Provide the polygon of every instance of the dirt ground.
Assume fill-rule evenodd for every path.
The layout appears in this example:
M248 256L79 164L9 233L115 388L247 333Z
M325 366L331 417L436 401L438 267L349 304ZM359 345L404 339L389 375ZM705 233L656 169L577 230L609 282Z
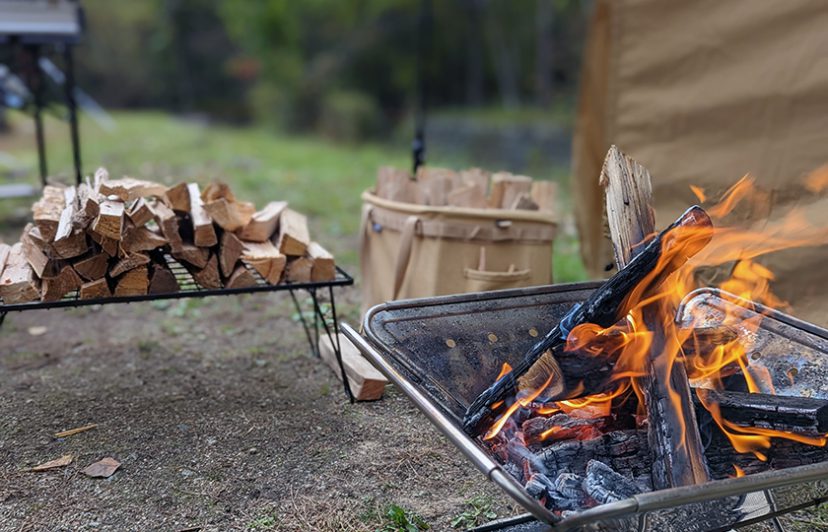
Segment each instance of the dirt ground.
M449 520L464 509L472 496L488 496L500 517L520 513L438 433L404 396L390 386L383 401L350 405L329 368L311 355L287 294L256 295L10 314L0 332L0 531L301 530L374 530L382 526L384 510L391 502L419 513L436 531L449 529ZM123 464L110 479L92 479L80 473L84 467L110 455ZM49 473L29 473L23 469L67 454L76 457L70 466ZM339 310L354 324L358 308L356 289L341 290ZM54 433L95 422L98 428L63 439L55 439Z

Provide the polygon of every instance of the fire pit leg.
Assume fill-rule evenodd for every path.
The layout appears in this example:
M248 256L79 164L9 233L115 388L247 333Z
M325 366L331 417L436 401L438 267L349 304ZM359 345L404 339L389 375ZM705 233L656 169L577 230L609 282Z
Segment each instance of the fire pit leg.
M669 352L677 353L680 346L668 346L660 320L664 318L653 308L644 308L643 321L653 336L646 365L647 376L638 380L643 395L648 417L648 441L653 460L652 480L654 489L661 489L702 483L710 480L685 368L681 361L668 360ZM636 247L655 232L655 221L651 203L652 193L650 173L645 168L612 146L607 154L600 178L601 185L605 187L607 216L617 267L621 269L632 259Z

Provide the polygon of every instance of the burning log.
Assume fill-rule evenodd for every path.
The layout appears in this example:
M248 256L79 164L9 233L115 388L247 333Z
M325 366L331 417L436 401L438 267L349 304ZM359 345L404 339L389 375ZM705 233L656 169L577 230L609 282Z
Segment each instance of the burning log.
M539 416L533 417L523 422L522 429L527 445L531 446L546 441L573 439L585 440L595 438L601 435L608 424L609 418L604 417L595 419L582 419L559 413L547 418Z
M653 457L652 479L655 489L703 483L708 480L708 473L690 392L690 384L683 363L674 358L679 346L670 354L670 339L665 337L662 320L671 319L675 312L656 305L647 305L642 310L643 322L652 335L646 367L647 375L639 380L648 416L648 439ZM605 187L607 215L616 263L620 271L632 263L637 248L656 229L651 204L651 185L649 171L612 146L608 152L599 182ZM699 238L700 242L689 242L689 246L701 249L712 237L712 231L706 231Z
M471 435L478 435L491 421L496 411L491 406L505 399L517 389L517 378L523 376L545 353L561 349L571 328L582 323L593 323L603 327L609 327L619 321L630 310L626 306L628 294L651 273L662 258L663 251L669 248L674 239L670 237L672 231L681 228L710 228L710 219L702 209L696 206L689 209L671 225L650 240L648 244L622 269L600 287L583 303L575 306L562 320L528 351L523 360L510 372L481 393L469 407L464 418L464 430ZM697 242L698 246L685 246L672 250L671 258L657 277L650 284L655 287L665 277L676 270L707 242ZM550 376L550 371L560 376L561 370L552 357L551 367L540 369Z
M738 425L767 428L782 431L816 436L828 433L828 400L808 397L791 397L765 394L728 391L717 391L705 389L697 389L694 395L696 410L699 415L706 410L702 403L718 405L723 417L729 421Z
M612 467L616 472L637 480L649 478L652 463L648 448L646 430L620 430L605 434L600 437L587 440L567 440L553 443L538 453L537 457L547 470L558 472L568 471L585 475L590 460L598 460Z
M640 488L631 480L620 474L602 462L596 460L592 460L587 464L586 477L583 483L584 488L588 495L601 504L617 501L632 497L637 494L641 493Z

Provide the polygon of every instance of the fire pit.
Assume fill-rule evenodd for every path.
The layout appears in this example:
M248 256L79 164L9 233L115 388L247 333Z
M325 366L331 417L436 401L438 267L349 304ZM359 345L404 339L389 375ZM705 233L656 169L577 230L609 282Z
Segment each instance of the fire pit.
M823 446L776 437L760 458L749 452L738 452L703 405L696 404L700 433L711 480L696 485L654 490L646 431L635 428L633 408L625 415L623 404L603 420L580 423L571 410L538 417L523 427L523 445L492 445L491 440L471 437L463 431L464 413L475 398L494 381L506 363L514 366L537 341L540 334L563 317L573 305L584 301L600 284L587 283L392 302L371 308L363 323L364 338L344 324L344 334L409 397L469 460L537 519L560 530L584 526L661 530L678 527L688 530L728 529L734 525L751 523L828 500L828 486L819 481L828 477L828 450ZM825 422L822 399L828 398L828 331L712 288L689 293L678 310L677 325L693 320L697 326L724 323L726 315L750 348L750 369L760 375L764 385L775 387L779 405L745 405L747 419L756 427L818 436ZM552 427L567 432L548 446L538 436ZM716 396L723 412L730 408L725 400ZM699 323L699 316L706 316L708 323ZM693 386L705 385L694 378Z

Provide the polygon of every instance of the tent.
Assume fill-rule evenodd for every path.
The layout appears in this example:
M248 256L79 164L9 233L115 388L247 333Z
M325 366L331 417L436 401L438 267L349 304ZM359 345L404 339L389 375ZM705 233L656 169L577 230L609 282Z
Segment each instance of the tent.
M604 234L602 217L603 197L597 181L603 158L612 143L647 167L652 174L657 226L663 227L696 200L689 186L698 185L714 198L748 172L772 195L771 210L746 214L756 220L773 220L795 203L816 226L828 227L828 197L807 191L801 182L804 175L828 162L828 5L822 0L697 0L596 0L585 52L573 149L573 195L584 260L592 276L605 275L605 266L612 263L612 253ZM792 305L793 314L820 324L828 323L828 246L779 252L762 261L776 273L775 292Z

